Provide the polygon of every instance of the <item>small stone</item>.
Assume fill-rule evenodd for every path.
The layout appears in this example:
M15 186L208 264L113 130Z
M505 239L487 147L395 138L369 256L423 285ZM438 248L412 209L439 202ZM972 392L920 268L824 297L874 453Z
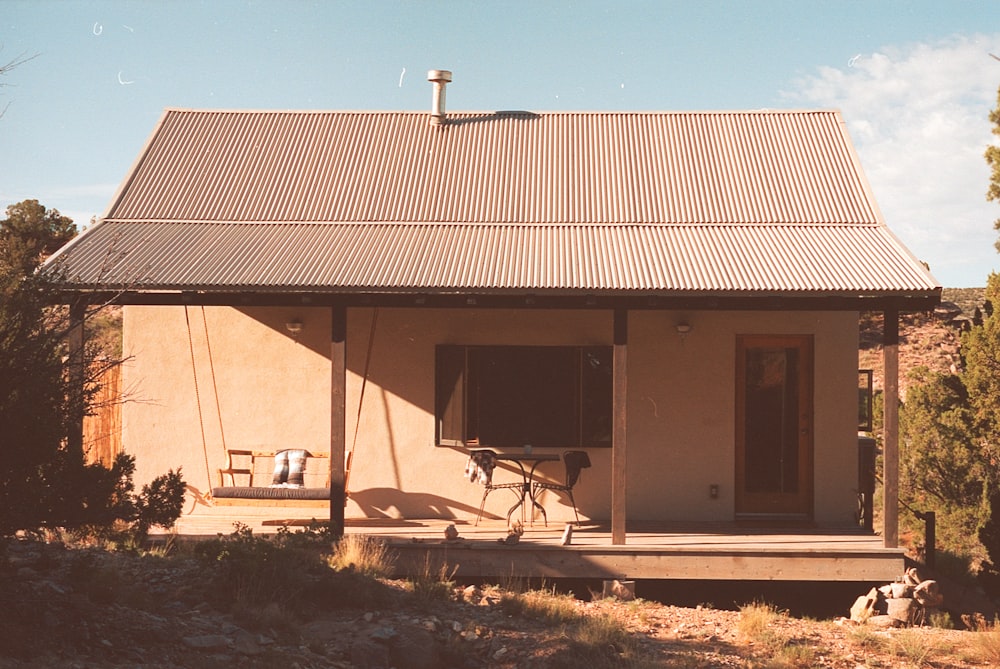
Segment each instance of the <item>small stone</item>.
M183 637L182 643L189 648L195 648L201 650L219 650L229 648L229 639L222 635L200 635L198 636Z
M867 624L879 628L889 628L900 627L902 623L888 615L876 615L871 617L867 620Z
M908 583L893 583L890 587L890 594L886 597L895 598L903 598L912 596L914 586L913 586Z

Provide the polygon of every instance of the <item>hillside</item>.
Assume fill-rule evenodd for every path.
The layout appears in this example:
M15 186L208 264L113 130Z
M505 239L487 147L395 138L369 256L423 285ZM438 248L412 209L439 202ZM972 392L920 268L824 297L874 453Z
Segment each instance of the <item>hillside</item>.
M977 307L982 308L984 288L943 289L942 305L932 313L902 314L900 321L899 382L901 398L905 398L909 382L909 372L917 367L924 366L931 370L943 373L957 372L960 364L960 330L963 320L972 318ZM882 340L882 318L880 313L864 313L861 317L859 349L859 369L872 369L875 389L881 391L884 387Z

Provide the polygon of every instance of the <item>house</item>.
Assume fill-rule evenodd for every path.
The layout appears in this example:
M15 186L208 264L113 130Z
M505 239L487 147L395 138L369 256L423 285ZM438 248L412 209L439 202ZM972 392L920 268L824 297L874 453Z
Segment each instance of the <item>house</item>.
M433 112L166 110L102 219L50 259L68 293L124 304L124 386L136 400L123 406L122 447L137 457L137 482L181 465L195 500L204 500L218 484L228 450L298 448L329 455L330 519L342 529L344 517L476 519L484 490L464 476L471 447L491 447L502 453L587 451L592 464L575 490L576 508L587 519L611 521L613 543L625 543L626 521L797 523L823 528L856 527L858 499L858 321L861 310L885 313L889 396L886 407L886 546L895 546L895 342L898 312L932 309L940 300L940 285L886 227L838 111L642 112L445 112L443 89L451 74L432 70L436 94ZM575 511L562 495L541 498L549 521L571 521ZM486 515L503 518L510 499L489 497ZM537 476L559 480L561 463L544 462Z

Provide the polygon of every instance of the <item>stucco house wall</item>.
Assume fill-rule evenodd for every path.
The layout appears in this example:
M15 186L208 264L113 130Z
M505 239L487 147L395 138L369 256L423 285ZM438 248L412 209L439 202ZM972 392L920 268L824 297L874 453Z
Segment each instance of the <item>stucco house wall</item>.
M857 312L683 311L649 310L629 313L627 513L630 520L727 521L734 517L736 335L743 334L805 334L814 336L814 519L823 525L851 525L856 505L856 390ZM123 385L131 399L123 408L123 447L137 457L137 482L141 482L181 466L195 498L217 484L225 448L304 448L326 453L330 438L330 364L331 312L325 308L269 307L265 308L126 306L123 343L130 359L123 372ZM599 310L551 310L379 308L369 350L373 308L348 309L347 449L355 448L346 517L471 518L477 512L483 488L462 478L467 454L459 449L434 445L434 392L435 346L441 344L611 345L612 313ZM590 448L592 462L575 491L581 516L607 520L611 507L611 449ZM543 498L551 521L569 520L573 511L557 496ZM511 501L502 491L490 496L486 511L502 515ZM562 463L545 463L538 471L561 478ZM292 336L284 324L301 320L302 332ZM366 361L369 369L360 416L358 410ZM683 320L693 328L681 337L675 325ZM709 485L718 485L719 498L710 498ZM497 479L515 475L501 470Z

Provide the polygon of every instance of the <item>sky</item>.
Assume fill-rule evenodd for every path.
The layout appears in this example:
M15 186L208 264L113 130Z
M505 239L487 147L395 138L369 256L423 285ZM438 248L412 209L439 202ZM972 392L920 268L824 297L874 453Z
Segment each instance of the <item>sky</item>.
M165 108L240 109L430 110L429 69L452 70L446 103L449 111L529 110L534 111L800 109L840 109L887 225L945 287L982 287L991 272L1000 271L993 221L1000 218L1000 203L985 200L990 171L982 155L989 144L1000 142L991 132L988 113L998 106L1000 39L1000 3L989 1L647 0L492 0L483 2L431 0L171 0L0 0L0 65L24 60L0 79L0 208L32 198L85 226L102 216Z

